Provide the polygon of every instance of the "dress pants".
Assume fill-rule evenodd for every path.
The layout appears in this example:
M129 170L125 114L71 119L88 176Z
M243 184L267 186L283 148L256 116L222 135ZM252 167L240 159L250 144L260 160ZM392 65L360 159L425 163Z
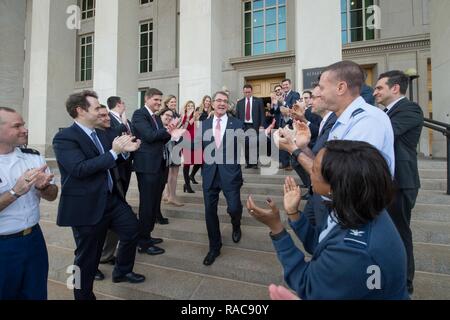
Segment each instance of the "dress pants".
M412 232L410 226L411 216L411 212L414 207L418 193L418 189L398 189L395 196L393 203L389 206L388 211L404 243L407 255L407 281L408 291L412 294L415 268L413 248Z
M115 254L119 240L119 238L117 234L111 230L108 230L103 248L101 257L100 262L102 263L106 263L112 260L115 256Z
M253 126L253 124L246 124L248 123L244 124L244 129L246 133L248 130L252 130L255 134L255 138L252 134L251 138L249 137L245 137L245 159L246 165L258 165L259 159L259 129L256 130ZM256 154L256 160L255 158L254 154L255 156Z
M139 207L139 239L138 244L140 248L147 249L151 244L151 232L153 231L156 220L160 210L162 195L165 182L165 168L166 170L165 162L162 162L159 170L155 173L136 173L137 175L140 202Z
M233 227L239 227L241 223L242 211L243 209L240 194L240 186L229 186L222 182L220 177L219 170L216 170L215 179L214 177L213 185L208 189L203 188L205 207L205 216L209 242L209 251L219 251L222 246L220 227L220 225L217 211L220 191L223 191L227 204L227 211L230 216Z
M113 272L113 277L121 277L133 271L135 259L138 236L138 226L137 219L130 206L121 199L118 195L109 193L106 208L103 216L100 222L95 225L91 226L72 227L76 245L74 265L79 267L80 273L80 287L75 286L74 293L76 300L95 300L95 296L93 292L93 283L100 259L105 238L108 229L110 229L118 235L120 240L117 255L116 263Z
M13 238L0 240L0 300L47 300L47 283L49 266L47 249L41 229L38 225L29 235Z

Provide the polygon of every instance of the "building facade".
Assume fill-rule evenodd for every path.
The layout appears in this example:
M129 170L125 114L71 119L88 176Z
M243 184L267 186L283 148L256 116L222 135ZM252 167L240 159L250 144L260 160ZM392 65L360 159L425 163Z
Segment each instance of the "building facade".
M317 69L342 59L348 59L359 63L367 72L367 84L374 85L379 74L391 69L415 70L420 77L413 81L413 97L422 107L426 116L450 123L449 91L442 86L450 80L450 25L444 12L450 12L449 2L444 0L159 0L0 0L0 90L0 105L13 107L23 114L30 129L30 144L52 157L51 141L58 129L72 123L65 110L65 100L70 93L86 89L97 91L103 104L110 95L120 95L128 106L129 114L143 103L143 94L148 87L157 87L165 93L178 96L180 105L190 98L199 103L203 95L212 93L226 86L231 92L231 100L241 98L241 88L246 83L253 84L257 96L268 97L274 85L284 78L291 78L297 91L308 89L308 80L317 74ZM427 156L445 156L444 137L424 130L418 151Z

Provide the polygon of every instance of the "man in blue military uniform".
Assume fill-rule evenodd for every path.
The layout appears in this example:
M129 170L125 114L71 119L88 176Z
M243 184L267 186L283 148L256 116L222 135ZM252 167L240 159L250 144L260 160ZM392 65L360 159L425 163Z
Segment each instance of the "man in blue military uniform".
M41 198L50 201L55 201L59 190L53 181L53 176L48 169L44 159L36 150L17 148L28 143L28 131L25 127L22 117L11 108L0 107L0 300L47 300L48 257L45 241L38 223L40 218L39 202Z

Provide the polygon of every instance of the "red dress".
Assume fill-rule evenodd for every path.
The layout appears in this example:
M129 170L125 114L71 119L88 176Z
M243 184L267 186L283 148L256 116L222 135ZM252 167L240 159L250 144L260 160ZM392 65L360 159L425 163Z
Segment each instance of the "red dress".
M194 140L196 129L196 125L195 121L191 124L188 122L193 119L194 113L187 120L187 115L185 114L182 119L182 128L184 128L187 130L183 136L183 140L186 142L190 142L190 149L184 148L183 149L184 166L185 165L203 164L202 146L200 144L196 150L194 147Z

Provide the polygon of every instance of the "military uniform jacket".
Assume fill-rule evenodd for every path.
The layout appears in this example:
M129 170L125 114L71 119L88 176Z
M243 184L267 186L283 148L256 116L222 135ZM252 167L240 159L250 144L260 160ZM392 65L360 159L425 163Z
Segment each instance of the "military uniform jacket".
M292 228L304 245L312 251L312 257L310 262L305 261L305 254L296 247L290 235L287 233L279 239L273 241L278 257L284 268L284 277L287 284L296 291L300 298L307 300L326 299L408 299L406 284L406 255L403 243L396 229L387 212L383 211L376 219L357 230L342 229L339 224L333 228L325 238L318 244L318 239L321 231L311 225L304 214L299 221L290 224Z

